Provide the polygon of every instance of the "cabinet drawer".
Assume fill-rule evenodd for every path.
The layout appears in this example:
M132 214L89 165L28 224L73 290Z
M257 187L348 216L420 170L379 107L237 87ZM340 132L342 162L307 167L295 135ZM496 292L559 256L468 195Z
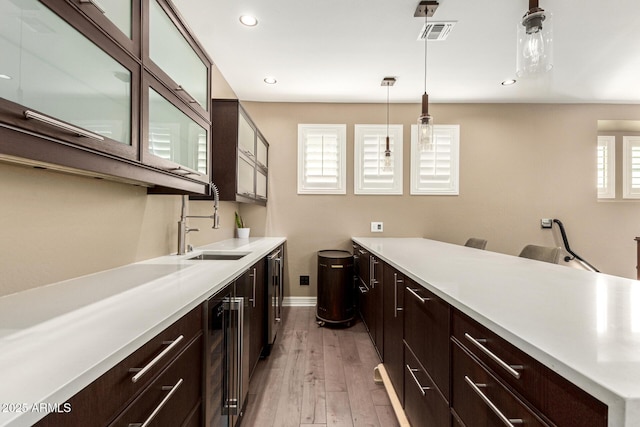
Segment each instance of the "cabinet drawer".
M435 386L433 382L409 348L405 344L404 383L405 388L404 399L405 413L412 427L427 426L448 426L450 422L450 417L449 406L447 402Z
M173 358L185 349L188 344L195 337L202 332L202 308L198 306L159 334L74 396L69 401L73 409L69 414L62 414L52 413L39 422L37 426L73 427L79 425L89 425L102 426L107 424L118 413L166 367ZM130 369L142 368L151 365L139 378L136 382L132 382L132 377L140 372L130 372Z
M467 427L479 426L486 427L503 427L507 425L549 426L524 403L502 385L500 381L472 359L466 351L456 343L452 344L453 373L452 408Z
M188 419L194 409L200 405L202 393L202 371L203 339L201 335L186 348L152 384L143 391L109 427L129 427L138 423L150 426L180 426Z
M404 292L404 340L414 353L418 360L422 364L445 397L449 399L449 350L450 328L450 309L448 304L435 295L406 277L406 286Z
M491 373L499 378L532 405L541 411L553 423L564 426L602 427L607 425L607 406L497 335L459 311L455 310L452 317L452 334L460 345L482 362Z

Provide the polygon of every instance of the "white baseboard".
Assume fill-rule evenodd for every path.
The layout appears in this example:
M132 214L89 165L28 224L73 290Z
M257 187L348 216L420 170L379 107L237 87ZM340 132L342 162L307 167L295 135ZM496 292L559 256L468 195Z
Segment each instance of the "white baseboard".
M317 297L296 297L292 296L288 297L286 295L283 299L283 306L290 306L307 307L316 306L317 302Z

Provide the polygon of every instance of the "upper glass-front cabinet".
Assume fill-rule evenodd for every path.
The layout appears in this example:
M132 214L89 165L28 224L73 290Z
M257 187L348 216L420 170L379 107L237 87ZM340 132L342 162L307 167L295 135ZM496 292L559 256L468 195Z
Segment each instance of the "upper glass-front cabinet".
M145 155L145 163L157 166L169 172L191 178L208 182L209 125L205 121L186 114L185 108L179 108L179 103L174 99L175 95L154 80L145 75L145 89L148 93L148 128L146 132L147 153Z
M0 98L3 115L14 114L17 118L14 124L27 130L130 158L137 158L137 129L132 124L132 111L138 108L139 66L136 62L104 37L91 39L59 16L54 10L35 0L0 0Z
M208 117L209 103L209 74L208 59L195 42L175 18L167 12L172 10L170 5L163 0L148 0L149 8L149 59L154 63L149 65L150 70L164 80L170 79L170 85L174 91L181 99L189 104L204 117Z

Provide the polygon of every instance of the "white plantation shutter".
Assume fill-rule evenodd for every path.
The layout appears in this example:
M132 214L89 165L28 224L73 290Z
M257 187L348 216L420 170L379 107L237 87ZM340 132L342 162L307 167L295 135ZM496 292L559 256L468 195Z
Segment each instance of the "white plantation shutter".
M432 150L422 153L418 147L417 125L412 125L411 160L411 195L459 195L459 125L434 125L434 142Z
M403 188L402 157L403 125L389 125L389 131L391 156L392 162L388 171L384 169L387 129L387 125L355 125L354 150L355 148L354 163L355 176L354 183L354 194L402 194Z
M597 153L597 186L598 198L615 198L615 136L598 136Z
M623 198L640 198L640 136L623 136Z
M346 194L345 182L346 178L346 125L316 125L298 124L298 194Z
M179 124L158 124L150 123L149 128L149 152L163 159L174 160L174 154L172 149L176 144L172 143L172 141L176 141L179 137Z

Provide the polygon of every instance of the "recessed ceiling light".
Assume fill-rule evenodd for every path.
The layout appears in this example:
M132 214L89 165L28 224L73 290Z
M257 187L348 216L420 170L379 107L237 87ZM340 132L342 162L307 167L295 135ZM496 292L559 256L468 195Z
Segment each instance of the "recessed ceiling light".
M515 84L516 82L516 80L514 79L509 79L501 82L501 85L505 86L509 86Z
M257 19L255 17L248 15L241 15L239 19L242 24L246 26L252 27L257 25L258 23Z
M0 74L0 79L11 80L12 78L13 77L4 74Z
M273 77L269 76L264 78L264 82L268 84L276 84L277 82L277 80Z

